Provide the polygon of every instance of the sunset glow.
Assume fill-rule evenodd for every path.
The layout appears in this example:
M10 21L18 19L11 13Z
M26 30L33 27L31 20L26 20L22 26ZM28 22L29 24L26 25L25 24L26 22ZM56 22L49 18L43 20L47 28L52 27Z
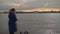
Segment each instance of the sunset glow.
M60 11L60 9L58 8L35 8L37 9L27 10L16 10L19 12L32 12L36 11L40 12L44 12L49 11L47 12L54 11Z
M59 3L60 0L0 0L0 10L8 10L12 8L16 8L14 9L25 12L27 12L38 11L42 12L40 11L60 11L60 1Z

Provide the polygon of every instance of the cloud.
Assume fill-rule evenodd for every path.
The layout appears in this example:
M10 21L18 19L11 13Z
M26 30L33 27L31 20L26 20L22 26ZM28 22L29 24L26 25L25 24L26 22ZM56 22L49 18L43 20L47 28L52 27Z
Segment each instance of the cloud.
M56 0L35 0L35 1L32 1L30 0L30 2L27 3L22 6L22 9L24 9L23 6L25 6L26 9L30 9L30 8L60 8L60 3L59 0L56 1ZM26 5L26 6L25 5ZM26 7L27 6L27 7ZM28 7L29 6L29 7Z
M15 3L11 3L8 5L15 7L21 6L20 5L20 4Z
M15 7L19 7L23 5L23 4L29 2L26 0L21 0L21 1L17 3L18 2L11 3L8 5Z
M14 7L17 9L27 9L40 8L60 8L60 0L0 0L0 6L1 8L0 9L6 9Z
M24 3L28 2L27 0L0 0L0 7L2 7L0 9L3 8L4 9L5 8L6 10L8 7L15 7L16 8L16 7L19 7L22 6ZM6 6L8 6L7 8ZM3 8L4 7L4 8Z
M23 0L20 2L20 6L24 5L23 4L28 2L28 0Z

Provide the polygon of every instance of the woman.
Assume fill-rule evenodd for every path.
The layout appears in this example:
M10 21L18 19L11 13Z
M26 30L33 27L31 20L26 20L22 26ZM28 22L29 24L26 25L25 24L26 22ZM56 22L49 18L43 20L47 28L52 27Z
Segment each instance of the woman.
M8 22L9 26L9 34L15 34L13 33L17 31L17 27L16 23L17 19L15 13L15 9L13 7L9 12L8 19L9 17L9 24Z

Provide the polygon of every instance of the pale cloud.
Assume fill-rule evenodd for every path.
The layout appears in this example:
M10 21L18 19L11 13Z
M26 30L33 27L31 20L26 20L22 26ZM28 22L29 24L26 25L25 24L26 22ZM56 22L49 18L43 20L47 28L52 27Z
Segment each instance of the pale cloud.
M15 7L19 7L23 5L23 4L28 2L28 0L21 0L20 2L16 1L17 2L11 2L10 0L10 3L8 5Z
M23 0L20 2L20 6L24 5L23 4L28 2L28 0Z
M20 4L15 3L11 3L8 5L15 7L21 6L20 5Z
M60 8L60 0L0 0L0 9L6 9L14 7L17 9L27 9L40 8Z

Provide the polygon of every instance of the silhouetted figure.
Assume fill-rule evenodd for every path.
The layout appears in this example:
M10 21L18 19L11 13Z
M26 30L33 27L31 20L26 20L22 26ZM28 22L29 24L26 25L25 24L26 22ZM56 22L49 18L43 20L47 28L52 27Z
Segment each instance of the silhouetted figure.
M9 24L8 22L9 28L9 34L15 34L13 33L17 31L17 27L16 23L17 19L15 13L15 9L13 7L9 12L8 19L9 17Z
M25 31L24 34L28 34L28 31Z

